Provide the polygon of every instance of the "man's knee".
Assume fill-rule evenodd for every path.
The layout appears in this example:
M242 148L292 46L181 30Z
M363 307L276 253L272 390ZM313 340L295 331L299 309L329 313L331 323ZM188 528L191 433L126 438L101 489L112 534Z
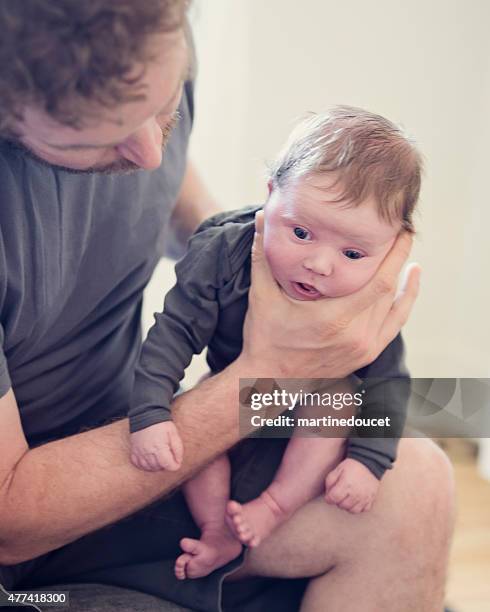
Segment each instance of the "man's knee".
M417 497L421 509L426 507L431 509L431 514L438 512L451 519L453 518L455 503L455 494L454 475L452 466L446 455L435 443L428 439L405 439L400 442L399 455L400 475L395 468L393 476L401 476Z
M396 539L400 540L399 544L410 549L419 549L421 557L430 558L436 557L443 562L447 557L454 525L455 509L455 495L453 469L447 457L432 441L425 439L405 439L400 442L398 465L388 476L395 484L396 491L391 508L397 507L398 511L387 512L386 517L389 523L393 519L391 526Z

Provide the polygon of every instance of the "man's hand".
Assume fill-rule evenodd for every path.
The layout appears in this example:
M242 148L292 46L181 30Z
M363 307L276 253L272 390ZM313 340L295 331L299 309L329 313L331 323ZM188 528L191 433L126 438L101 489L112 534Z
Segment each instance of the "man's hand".
M380 482L362 463L350 458L346 458L333 470L327 475L325 483L325 499L327 503L335 505L354 514L365 512L370 510L377 494Z
M256 218L256 232L252 254L252 282L249 295L249 305L244 330L243 360L249 364L250 375L261 377L290 378L341 378L372 362L395 337L407 320L418 293L420 269L414 265L408 275L406 284L395 300L395 295L399 273L410 252L412 239L408 233L401 233L375 275L370 282L357 292L348 296L304 302L291 299L280 288L273 277L267 264L263 249L263 212L258 212Z
M148 471L155 471L163 469L171 471L176 471L181 467L183 458L183 446L181 438L175 425L171 420L166 422L158 423L139 431L135 432L130 435L131 452L130 456L133 464L140 469Z

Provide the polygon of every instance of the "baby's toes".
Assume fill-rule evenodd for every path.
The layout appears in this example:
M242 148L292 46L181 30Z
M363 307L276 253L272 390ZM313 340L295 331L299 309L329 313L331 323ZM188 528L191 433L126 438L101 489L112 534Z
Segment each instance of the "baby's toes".
M188 563L192 558L192 556L186 553L179 556L176 561L174 571L175 571L175 575L177 579L182 580L186 579L186 567Z

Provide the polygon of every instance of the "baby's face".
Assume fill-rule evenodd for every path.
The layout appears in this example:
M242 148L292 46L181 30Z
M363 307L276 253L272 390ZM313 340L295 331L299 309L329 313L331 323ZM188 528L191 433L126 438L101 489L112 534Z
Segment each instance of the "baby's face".
M293 299L306 300L345 296L358 290L370 280L394 242L401 228L401 223L393 225L379 218L374 199L369 197L357 207L347 206L342 202L334 202L340 191L332 186L333 178L317 175L296 180L285 189L273 189L264 210L264 246L267 259L273 275L284 291Z

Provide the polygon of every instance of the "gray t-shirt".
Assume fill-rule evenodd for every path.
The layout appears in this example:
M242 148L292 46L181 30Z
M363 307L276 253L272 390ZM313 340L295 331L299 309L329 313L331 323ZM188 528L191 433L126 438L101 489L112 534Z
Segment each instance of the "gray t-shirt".
M211 371L218 372L235 360L241 352L243 339L242 330L248 304L248 295L251 279L251 249L253 240L255 212L262 207L257 206L219 214L205 221L190 240L186 254L176 265L176 284L166 296L163 312L155 316L156 321L143 345L140 360L136 369L135 385L129 414L131 432L138 431L156 423L171 419L170 405L184 373L193 356L208 346L207 359ZM373 436L378 430L371 430L369 437L361 430L349 439L348 456L360 461L379 478L391 467L396 457L397 442L405 421L410 379L404 364L404 350L402 338L399 334L372 364L353 373L362 381L365 394L361 416L375 418L391 417L391 427L382 431L383 438Z
M23 428L29 443L33 444L75 433L83 427L90 427L127 413L135 366L140 347L140 317L142 293L163 250L163 240L182 180L193 113L192 83L187 82L179 110L181 117L169 140L161 167L153 171L139 171L126 175L110 175L73 173L37 161L6 141L0 142L0 380L0 395L5 394L12 386L18 402Z

